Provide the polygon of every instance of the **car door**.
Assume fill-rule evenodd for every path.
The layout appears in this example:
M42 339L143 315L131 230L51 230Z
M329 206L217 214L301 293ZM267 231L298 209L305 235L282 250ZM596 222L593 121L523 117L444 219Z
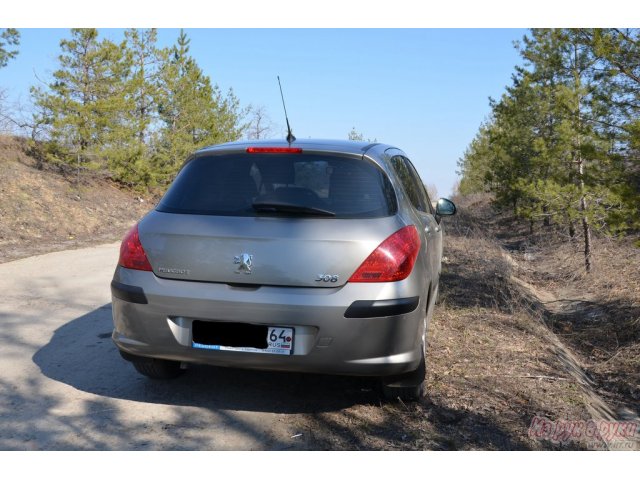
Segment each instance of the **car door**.
M391 157L391 163L402 184L403 188L421 223L420 227L423 233L423 237L426 242L426 253L429 272L431 277L426 280L435 287L439 272L439 264L441 244L440 235L440 226L436 221L432 212L432 206L427 196L426 191L415 169L409 160L403 155L398 154Z
M430 237L432 246L433 262L434 286L439 278L441 268L442 246L442 229L441 225L436 218L434 208L425 186L417 171L409 159L405 157L404 159L408 168L411 172L416 180L418 186L425 198L427 208L423 211L418 209L418 212L425 223L427 223L431 233Z

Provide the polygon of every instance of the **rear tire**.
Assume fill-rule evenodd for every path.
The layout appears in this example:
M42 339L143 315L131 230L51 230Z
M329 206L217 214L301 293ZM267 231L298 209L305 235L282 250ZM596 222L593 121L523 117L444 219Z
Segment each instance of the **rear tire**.
M160 359L138 357L132 361L134 367L141 374L153 379L171 379L180 375L184 372L180 367L180 362Z
M421 361L417 369L408 373L390 377L384 377L381 379L382 393L387 400L395 400L399 399L405 401L417 401L424 395L425 391L426 361L423 353Z

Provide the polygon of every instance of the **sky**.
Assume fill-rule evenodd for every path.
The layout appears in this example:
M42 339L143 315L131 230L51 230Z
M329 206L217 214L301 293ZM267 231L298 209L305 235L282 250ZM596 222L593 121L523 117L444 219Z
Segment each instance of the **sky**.
M191 40L190 52L203 70L224 91L232 88L242 105L263 106L276 127L276 133L284 136L285 120L276 76L280 76L292 130L298 138L346 138L353 127L366 138L393 145L403 150L414 163L425 183L435 185L440 196L449 196L456 179L457 162L490 112L489 97L499 98L509 84L515 67L521 60L513 44L528 32L524 29L208 29L186 28L186 33ZM56 68L60 39L69 37L69 29L37 28L21 28L20 54L0 71L0 87L7 91L10 101L28 104L30 86L48 81ZM179 33L179 29L159 28L159 46L173 45ZM99 29L102 37L119 40L123 37L122 29Z

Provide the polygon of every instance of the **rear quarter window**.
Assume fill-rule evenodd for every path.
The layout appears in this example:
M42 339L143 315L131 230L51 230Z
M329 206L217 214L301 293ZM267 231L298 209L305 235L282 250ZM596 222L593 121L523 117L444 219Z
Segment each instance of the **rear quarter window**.
M407 158L400 156L395 156L391 159L391 163L412 205L420 211L430 213L431 211L431 205L426 193L424 186L413 166Z
M365 160L339 156L313 155L234 154L196 157L184 166L157 207L158 211L173 213L238 216L254 216L275 215L271 213L256 212L252 206L253 202L270 201L284 202L301 206L319 208L333 212L336 218L372 218L393 215L397 209L393 188L385 173L373 163Z

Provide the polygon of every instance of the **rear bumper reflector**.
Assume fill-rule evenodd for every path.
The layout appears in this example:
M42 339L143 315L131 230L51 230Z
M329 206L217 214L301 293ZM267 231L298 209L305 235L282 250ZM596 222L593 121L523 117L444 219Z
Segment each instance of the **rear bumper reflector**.
M111 281L111 291L113 296L120 299L131 303L144 304L149 304L145 294L143 288L124 284L115 281Z
M344 315L347 318L360 318L383 317L405 314L413 311L418 307L420 298L417 296L412 297L388 300L363 300L353 302L346 311Z

